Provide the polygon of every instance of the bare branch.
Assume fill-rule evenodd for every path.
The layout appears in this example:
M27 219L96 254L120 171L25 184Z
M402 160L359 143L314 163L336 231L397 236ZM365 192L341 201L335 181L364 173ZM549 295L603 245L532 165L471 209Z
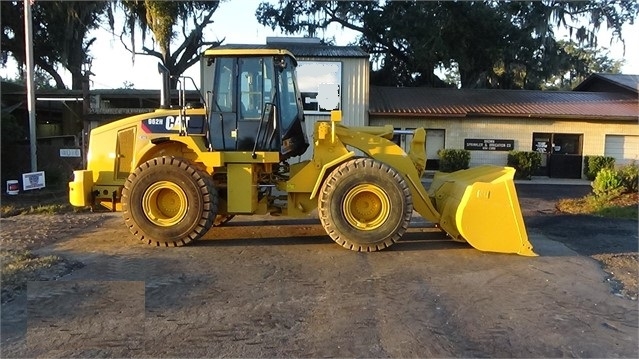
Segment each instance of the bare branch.
M203 19L201 23L197 24L195 16L193 20L195 27L188 36L185 33L185 39L178 48L174 50L171 56L172 61L175 62L177 58L177 54L182 52L194 42L201 41L203 29L209 24L214 22L210 20L215 10L209 12Z
M163 57L161 53L152 49L150 49L145 46L141 47L144 51L143 55L148 55L152 56L157 57L162 60L163 60Z
M126 51L127 51L132 54L132 61L134 64L134 59L135 55L146 55L146 53L142 52L138 52L133 50L129 48L123 39L124 34L120 34L119 38Z

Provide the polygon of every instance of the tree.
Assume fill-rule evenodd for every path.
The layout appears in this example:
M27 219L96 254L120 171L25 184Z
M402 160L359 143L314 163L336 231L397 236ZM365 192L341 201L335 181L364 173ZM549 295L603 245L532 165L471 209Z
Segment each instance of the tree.
M558 43L560 50L560 56L557 56L557 66L558 70L557 74L552 76L542 84L542 89L549 90L571 90L593 73L620 73L624 61L610 59L607 49L599 49L592 47L580 47L576 42L560 40Z
M198 62L202 46L218 46L222 41L204 41L203 32L207 25L213 23L212 16L219 6L219 1L164 1L142 0L122 0L121 4L126 14L126 22L122 30L121 38L129 36L131 44L130 48L125 44L126 49L134 55L148 55L156 57L162 61L163 65L167 67L172 75L171 87L176 88L177 82L175 78L179 76L190 67ZM135 31L138 27L142 33L142 51L136 50ZM171 47L172 41L178 37L175 27L181 28L182 41L173 51ZM146 36L149 31L154 35L151 49L145 45ZM157 43L158 49L154 49Z
M344 2L340 1L304 1L282 0L276 5L262 2L256 12L256 17L261 24L292 34L298 33L315 34L317 29L324 29L334 23L360 33L357 43L371 54L373 62L372 82L376 84L404 86L441 86L443 82L434 75L434 68L457 69L461 87L509 88L540 88L545 79L555 75L558 69L554 67L559 46L554 37L554 30L559 27L567 28L572 36L581 44L595 46L597 32L603 23L612 28L614 37L621 39L621 25L635 20L639 6L635 1L617 0L571 2L551 0L532 2L486 0L473 2L367 1ZM578 25L586 20L590 26Z
M58 71L60 66L68 70L71 74L71 89L80 89L90 68L91 59L90 48L96 38L87 39L87 35L90 30L97 28L106 15L111 23L113 19L109 2L99 1L36 1L32 6L33 44L34 62L36 66L49 74L55 82L57 88L63 89L67 87ZM23 1L2 1L0 5L2 13L2 60L5 65L9 55L13 57L22 68L25 63L24 17Z
M129 81L124 81L121 87L119 88L124 89L134 89L135 87L134 83Z
M36 68L34 72L34 85L36 89L52 89L56 88L55 83L53 79L50 74L40 68ZM2 81L8 82L24 86L26 82L26 75L25 71L19 71L15 78L2 78ZM53 81L54 85L51 85Z

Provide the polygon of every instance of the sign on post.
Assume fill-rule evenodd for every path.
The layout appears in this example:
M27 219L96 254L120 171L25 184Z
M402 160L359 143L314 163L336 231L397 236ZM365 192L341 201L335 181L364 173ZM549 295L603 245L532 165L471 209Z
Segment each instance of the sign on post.
M29 190L40 189L45 187L45 171L40 171L37 172L23 173L22 176L23 191Z

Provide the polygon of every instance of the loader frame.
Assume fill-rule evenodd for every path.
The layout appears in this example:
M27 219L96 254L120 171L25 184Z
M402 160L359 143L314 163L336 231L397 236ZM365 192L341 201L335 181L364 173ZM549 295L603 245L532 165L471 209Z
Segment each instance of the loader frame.
M182 100L178 109L167 108L117 121L94 129L91 133L87 169L74 172L74 180L68 185L71 205L82 207L100 206L123 212L125 222L134 236L147 243L162 246L181 246L201 237L214 225L220 225L237 215L269 214L301 217L317 210L322 224L335 242L349 249L359 251L375 251L386 248L399 240L407 229L414 211L440 228L453 240L467 242L479 250L535 255L526 233L513 181L514 169L507 167L485 166L437 176L428 190L421 183L426 160L425 145L426 131L422 128L415 129L408 154L391 141L394 131L392 126L368 127L349 127L341 125L341 110L332 111L330 120L315 123L312 141L313 153L311 160L290 164L282 159L288 145L294 143L297 152L304 145L300 140L299 123L293 123L282 137L280 152L259 150L258 141L264 124L270 124L273 135L279 122L277 107L272 102L265 106L252 150L217 150L213 148L208 123L214 120L207 106L189 109ZM220 51L219 56L293 56L289 53L272 50L254 52L242 48L241 51ZM295 64L294 59L280 64Z

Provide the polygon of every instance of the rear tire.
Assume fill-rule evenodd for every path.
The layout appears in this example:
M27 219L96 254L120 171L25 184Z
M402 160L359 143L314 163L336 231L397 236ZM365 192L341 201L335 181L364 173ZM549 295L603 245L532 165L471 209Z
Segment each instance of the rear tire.
M400 239L407 229L411 218L413 207L410 189L401 174L391 167L385 164L370 158L361 158L346 162L331 172L321 188L318 203L320 221L329 235L335 242L348 249L368 252L380 250L390 246Z
M128 176L122 191L122 204L125 223L133 235L140 240L148 244L160 246L181 246L198 239L210 229L217 212L217 194L209 175L199 170L186 160L165 156L149 160L137 168Z
M236 216L227 214L225 215L217 215L214 220L213 222L213 226L215 227L219 227L224 225L234 218Z

